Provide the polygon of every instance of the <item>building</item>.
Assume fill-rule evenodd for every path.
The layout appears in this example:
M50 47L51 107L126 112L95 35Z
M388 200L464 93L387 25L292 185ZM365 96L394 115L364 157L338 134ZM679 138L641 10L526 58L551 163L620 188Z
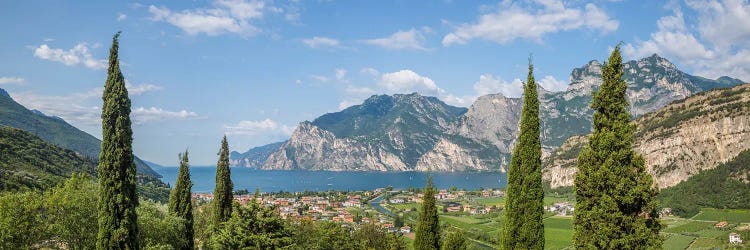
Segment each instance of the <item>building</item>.
M728 223L726 221L722 221L720 222L716 224L715 223L715 228L722 229L726 227L727 227Z
M740 235L736 233L730 233L729 238L730 243L735 244L740 244L744 241L742 241Z
M407 234L411 232L411 227L409 226L404 226L400 228L401 233Z

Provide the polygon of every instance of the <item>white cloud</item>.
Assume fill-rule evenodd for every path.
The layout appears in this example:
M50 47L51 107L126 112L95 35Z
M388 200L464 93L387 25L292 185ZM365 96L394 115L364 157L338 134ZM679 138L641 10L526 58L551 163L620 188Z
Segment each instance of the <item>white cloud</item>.
M248 135L252 136L269 134L269 133L286 136L291 135L294 130L294 127L282 124L268 118L264 119L265 120L249 121L247 120L238 122L236 125L225 125L224 127L227 135Z
M367 40L363 41L364 43L372 45L378 46L389 49L396 49L419 50L428 50L424 46L425 38L423 34L419 31L415 29L413 29L406 31L398 31L394 33L387 37Z
M375 69L370 67L365 67L367 68L362 68L360 71L361 73L370 75L375 76L379 75L379 71Z
M149 11L152 15L151 19L154 21L161 21L169 23L181 29L190 35L196 35L203 33L209 36L214 36L229 33L234 33L245 37L254 35L261 31L249 21L263 18L265 9L272 10L274 9L267 7L265 2L260 0L253 0L249 1L241 0L218 0L213 2L214 8L201 8L189 10L173 11L165 7L149 6Z
M319 75L310 75L310 79L311 78L317 81L322 82L328 82L330 79L327 77Z
M7 84L23 84L25 83L25 79L24 78L16 77L0 77L0 85Z
M107 63L106 60L100 59L95 59L89 50L89 46L85 43L78 43L76 46L68 50L58 49L49 47L47 44L43 44L34 49L34 57L46 60L60 62L68 66L73 66L82 65L92 69L103 69L107 67ZM93 47L100 47L95 44Z
M699 75L711 78L722 76L738 77L743 80L750 79L750 2L735 0L707 1L687 0L686 5L690 11L696 13L697 18L685 17L680 5L675 3L670 3L666 8L674 10L672 15L664 16L657 21L657 30L651 34L648 40L634 42L623 46L623 54L630 59L635 59L657 53L672 60ZM686 20L692 22L686 24Z
M335 69L335 76L337 80L341 81L345 81L345 79L347 72L345 69L343 69L337 68L339 69Z
M480 15L477 22L472 24L466 23L459 25L454 32L448 34L444 37L442 42L445 47L455 44L464 44L473 39L481 39L503 44L511 42L517 39L525 39L540 42L545 35L552 33L581 29L597 30L603 33L615 31L619 25L618 21L610 18L603 10L591 3L586 4L583 8L567 6L562 1L554 1L538 0L530 6L521 6L517 3L506 1L500 4L496 11Z
M122 13L117 13L117 21L119 22L123 21L127 19L127 15Z
M476 82L473 87L476 92L479 96L489 94L494 94L501 93L507 97L512 97L516 98L521 96L523 92L523 83L520 79L516 78L509 82L502 79L498 77L488 74L480 75L479 81Z
M339 110L342 110L348 107L355 105L360 104L367 98L377 93L374 89L368 87L356 86L351 85L346 87L344 91L345 97L339 104Z
M198 114L194 112L183 110L177 111L173 111L165 110L161 108L153 107L147 108L141 107L137 107L139 108L132 109L131 116L133 119L135 124L142 124L152 122L156 122L170 120L181 120L198 118Z
M63 95L56 96L52 95L41 95L30 92L12 93L12 98L27 108L39 110L46 114L59 117L75 125L92 126L99 126L101 121L100 117L101 113L100 106L101 98L103 91L103 87L97 87L86 91ZM197 118L197 114L186 110L178 111L170 111L155 107L147 108L141 107L132 109L131 117L136 125L151 122L192 118ZM152 91L160 90L162 87L151 84L137 84L133 85L126 81L126 86L131 96L135 96Z
M411 70L406 69L390 73L386 73L381 76L377 84L385 90L391 93L406 93L419 92L420 94L427 95L438 96L445 91L438 87L432 79L422 76Z
M548 75L541 79L542 80L537 80L537 84L542 87L546 90L554 92L562 91L566 90L569 84L565 81L556 79L555 77Z
M140 95L144 93L153 91L157 91L162 89L162 87L157 85L151 84L131 84L127 79L126 81L126 87L128 90L129 95Z
M304 38L303 43L312 48L341 48L341 45L339 40L334 39L325 37L320 37L316 36L314 37L309 39L305 39Z

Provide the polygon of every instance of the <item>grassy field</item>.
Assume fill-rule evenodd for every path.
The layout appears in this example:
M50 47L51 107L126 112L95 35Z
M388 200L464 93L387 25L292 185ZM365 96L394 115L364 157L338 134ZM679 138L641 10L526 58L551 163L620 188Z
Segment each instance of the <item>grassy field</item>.
M545 249L564 249L571 246L572 239L573 235L572 224L572 217L561 217L555 216L544 219L545 233Z
M678 234L672 234L674 235L669 235L664 242L663 247L663 249L668 250L678 250L687 249L696 237Z
M750 230L750 210L703 209L700 213L694 217L689 219L674 217L668 217L661 220L665 227L661 232L665 239L663 249L724 249L731 247L728 243L728 233L733 232L749 232L741 230ZM445 213L439 212L441 224L449 228L461 229L469 239L469 249L490 249L498 245L503 216L502 212L485 215L471 215L459 213ZM545 228L545 249L572 249L573 227L573 217L547 215L544 220ZM486 206L499 206L504 205L504 198L479 198L472 201ZM407 223L416 223L417 212L404 212L404 218ZM399 204L397 205L388 205L390 209L394 208L403 211L408 211L416 204ZM719 221L727 220L731 224L725 229L717 229L713 226ZM549 204L566 201L564 198L545 197L545 204ZM750 241L750 237L743 236L743 240ZM750 246L746 243L740 247Z
M750 223L750 210L730 209L715 209L705 208L691 219L695 220L718 221L726 221L732 223Z

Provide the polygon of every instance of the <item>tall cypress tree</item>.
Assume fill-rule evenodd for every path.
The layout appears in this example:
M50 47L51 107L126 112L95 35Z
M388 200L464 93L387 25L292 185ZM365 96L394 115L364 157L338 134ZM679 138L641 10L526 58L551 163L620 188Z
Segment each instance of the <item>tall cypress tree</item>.
M440 237L439 220L436 205L435 192L436 194L431 175L428 178L423 197L415 234L414 247L415 250L435 250L440 249Z
M132 133L130 116L131 104L125 84L124 78L120 70L118 57L119 39L120 31L114 35L110 51L108 73L103 94L102 119L102 139L98 170L99 193L97 249L139 249L138 240L138 229L136 211L138 204L138 199L136 191L136 168L132 151Z
M594 130L588 141L588 146L579 154L577 165L578 171L575 178L575 190L576 198L574 228L574 246L578 249L642 249L661 248L662 239L658 234L661 226L657 219L656 209L657 205L656 199L657 191L652 182L652 177L646 172L644 159L633 150L633 133L636 126L631 123L626 96L627 85L623 78L623 68L619 44L602 67L603 84L594 95L591 106L594 110L593 121Z
M530 61L527 81L524 87L523 107L521 117L519 138L514 148L508 172L508 182L505 215L501 240L502 249L544 249L543 202L544 193L542 188L539 104L537 89L533 74L533 66Z
M229 154L226 136L224 136L221 143L221 149L219 153L219 159L217 165L215 186L214 193L214 198L212 202L214 227L215 226L219 227L220 223L226 222L232 215L233 185L231 178L229 164Z
M192 210L191 191L192 183L190 178L189 167L188 150L179 155L180 163L177 179L175 183L175 187L171 190L169 202L169 210L172 214L182 218L185 220L185 232L186 244L183 249L194 249L193 211Z

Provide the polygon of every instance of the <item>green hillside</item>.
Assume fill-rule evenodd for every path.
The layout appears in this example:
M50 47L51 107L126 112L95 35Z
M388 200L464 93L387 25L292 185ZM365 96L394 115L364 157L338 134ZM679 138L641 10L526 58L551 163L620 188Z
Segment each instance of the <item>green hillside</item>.
M0 190L12 190L45 189L53 186L65 179L75 172L82 172L94 175L96 171L96 164L91 160L71 150L61 148L45 142L32 134L19 129L3 126L0 129L0 176Z
M738 208L746 209L750 208L750 150L746 150L730 161L721 165L714 169L703 171L691 177L687 180L675 186L661 190L659 198L662 206L672 208L674 213L680 216L687 217L692 216L698 213L702 207L721 208L729 208L733 209Z
M72 150L80 153L86 157L93 159L98 159L101 141L93 136L74 127L60 118L45 115L38 111L30 110L13 100L5 90L0 89L0 125L18 128L30 132L45 141L63 148ZM138 172L157 177L161 176L138 158L136 156L135 160Z

